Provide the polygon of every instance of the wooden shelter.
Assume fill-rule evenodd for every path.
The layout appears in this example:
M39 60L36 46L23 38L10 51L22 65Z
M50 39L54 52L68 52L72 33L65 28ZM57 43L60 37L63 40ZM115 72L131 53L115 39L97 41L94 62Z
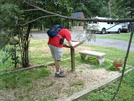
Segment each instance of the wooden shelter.
M73 13L72 13L71 17L76 18L85 18L84 13L82 12L75 12ZM76 22L72 21L72 25L75 26L82 26L82 22L80 21L74 21Z

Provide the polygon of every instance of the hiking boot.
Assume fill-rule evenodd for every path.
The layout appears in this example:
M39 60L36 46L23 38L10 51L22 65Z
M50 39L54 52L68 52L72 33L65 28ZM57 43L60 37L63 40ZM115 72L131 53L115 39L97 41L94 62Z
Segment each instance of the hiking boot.
M60 73L58 73L60 74L55 73L55 77L65 77L67 75Z
M64 70L60 70L60 73L64 73Z

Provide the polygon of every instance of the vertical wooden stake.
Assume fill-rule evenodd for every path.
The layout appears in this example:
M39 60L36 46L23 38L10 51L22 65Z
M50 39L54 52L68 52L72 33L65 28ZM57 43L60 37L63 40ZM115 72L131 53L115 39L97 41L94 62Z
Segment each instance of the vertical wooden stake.
M70 48L71 50L71 71L74 71L75 69L75 53L74 48Z

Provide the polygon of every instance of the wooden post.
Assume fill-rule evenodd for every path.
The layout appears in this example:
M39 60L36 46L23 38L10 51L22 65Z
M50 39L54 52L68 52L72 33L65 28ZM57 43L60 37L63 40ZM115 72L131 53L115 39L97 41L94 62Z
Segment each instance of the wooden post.
M75 53L74 48L70 48L71 52L71 71L74 71L75 69Z
M83 43L84 42L76 41L72 41L72 46L74 47L71 47L68 45L63 46L63 47L70 48L71 54L71 71L75 71L75 48Z

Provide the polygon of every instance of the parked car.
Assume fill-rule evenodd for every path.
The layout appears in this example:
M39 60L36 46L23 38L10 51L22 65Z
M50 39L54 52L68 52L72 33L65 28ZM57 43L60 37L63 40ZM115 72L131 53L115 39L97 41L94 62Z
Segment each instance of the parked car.
M89 30L93 31L91 30L98 30L96 31L102 34L105 34L109 32L115 32L120 33L122 28L123 27L119 24L117 24L113 22L92 22L88 24L88 26ZM106 19L107 20L112 18L97 17L94 18L97 19Z
M120 23L121 27L122 25L121 32L128 32L126 33L131 32L131 23L129 22L124 22Z

